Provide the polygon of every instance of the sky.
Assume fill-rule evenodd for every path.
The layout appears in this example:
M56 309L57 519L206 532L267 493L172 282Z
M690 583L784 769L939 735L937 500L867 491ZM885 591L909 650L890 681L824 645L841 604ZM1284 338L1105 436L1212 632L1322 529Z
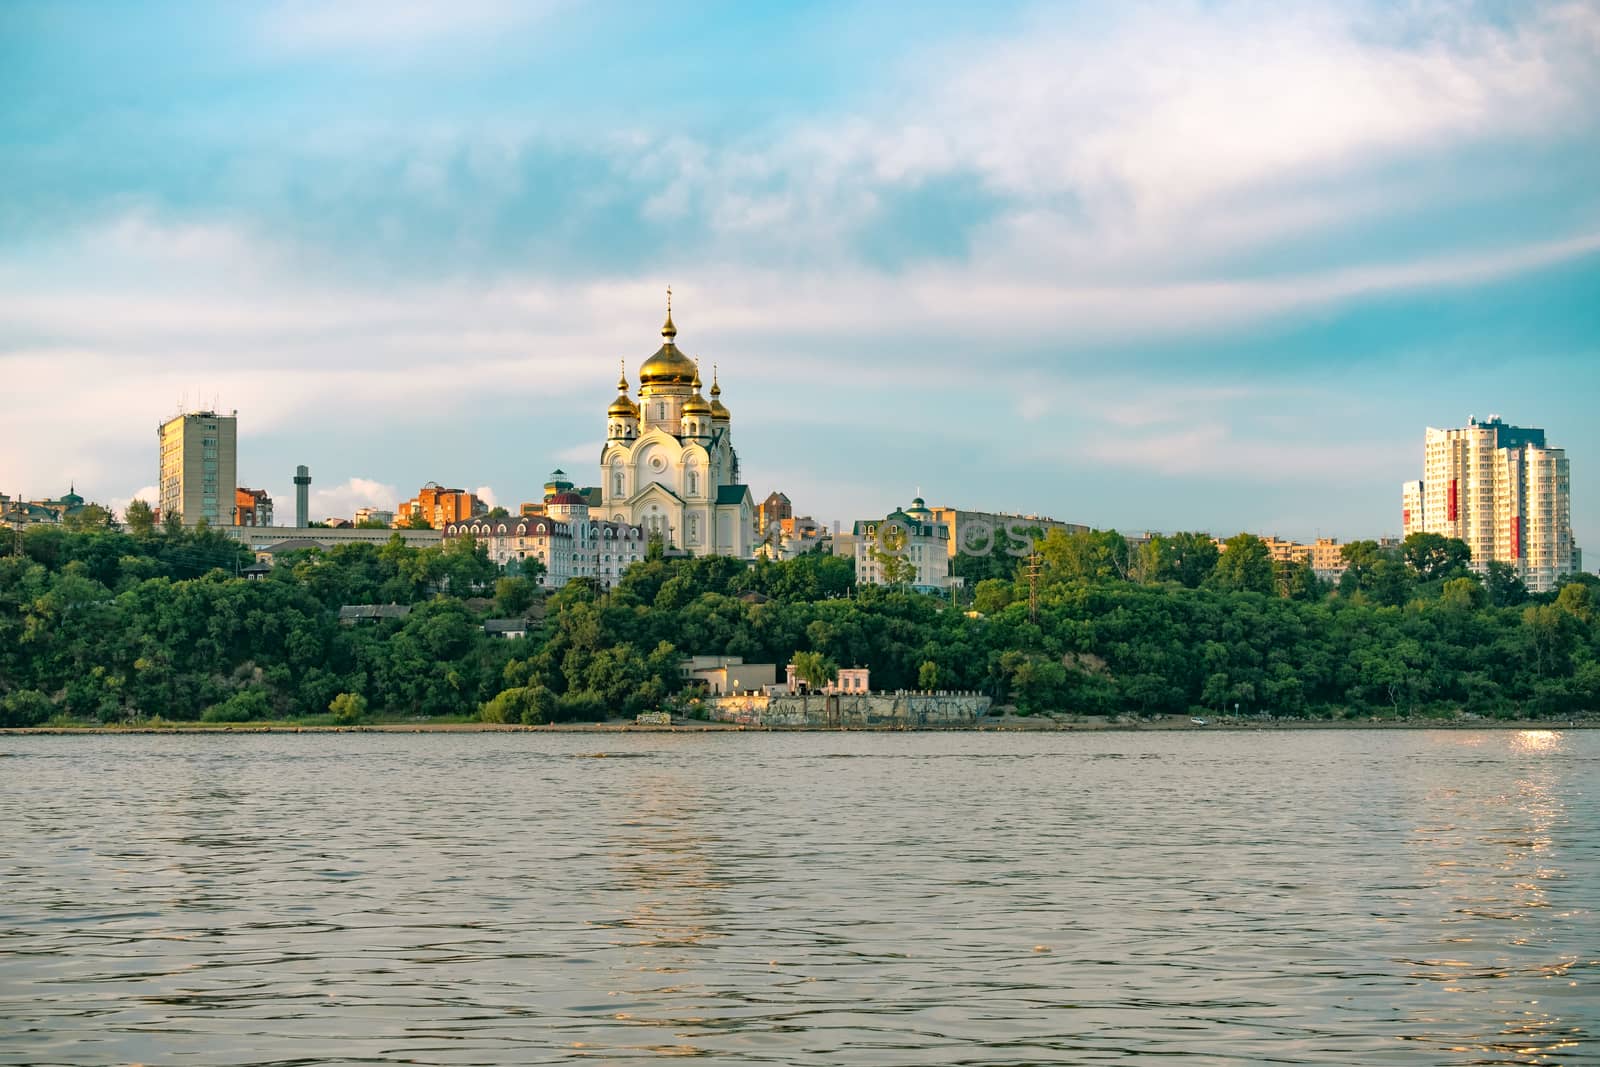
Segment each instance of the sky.
M880 516L919 493L931 504L1035 513L1103 528L1357 538L1399 534L1400 482L1420 476L1424 429L1493 415L1545 429L1571 459L1573 530L1592 570L1600 556L1600 2L1433 3L633 4L486 0L151 4L7 0L0 21L0 491L51 497L67 490L120 507L156 482L156 425L184 407L238 410L241 484L266 489L290 517L294 465L311 466L314 519L394 503L434 480L516 509L559 467L592 485L620 360L631 378L656 347L669 284L680 348L718 369L746 479L757 501L776 488L824 523Z

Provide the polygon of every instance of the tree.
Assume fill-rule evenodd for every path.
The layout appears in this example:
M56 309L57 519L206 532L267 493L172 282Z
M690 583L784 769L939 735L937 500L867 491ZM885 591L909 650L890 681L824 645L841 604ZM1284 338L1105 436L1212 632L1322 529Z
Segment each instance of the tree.
M125 524L129 532L136 537L143 538L151 536L154 531L155 524L154 511L150 504L142 499L135 499L128 504L125 513Z
M501 615L507 617L522 617L534 603L537 593L537 587L528 577L501 577L495 584L495 610Z
M1477 611L1488 604L1488 595L1481 582L1474 576L1469 576L1446 579L1441 590L1440 605L1456 611Z
M937 663L932 660L925 660L920 666L918 674L918 687L925 691L935 690L939 688L941 672Z
M1092 582L1126 578L1129 571L1128 547L1126 539L1115 531L1098 531L1069 534L1059 529L1052 529L1040 544L1039 550L1050 573L1059 580Z
M162 525L165 536L175 539L181 538L185 531L181 512L175 510L162 514Z
M1151 537L1146 547L1152 546L1156 559L1155 580L1175 580L1187 588L1199 588L1215 569L1220 551L1209 534L1194 532L1179 532L1169 536L1157 535Z
M1386 548L1371 540L1350 542L1342 547L1341 554L1347 565L1338 585L1342 594L1350 595L1360 591L1381 605L1401 606L1410 598L1414 585L1414 573L1397 551Z
M878 566L883 585L900 586L910 585L917 577L917 565L903 553L874 547L869 549L869 553Z
M420 512L415 512L402 524L402 528L406 528L416 530L429 530L433 529L431 522Z
M97 504L88 504L66 514L61 522L65 529L75 532L86 532L111 529L115 527L114 515L107 509Z
M1491 604L1496 607L1507 607L1521 605L1528 597L1527 587L1517 575L1512 565L1501 561L1491 561L1485 565L1484 584Z
M1273 594L1276 590L1276 574L1270 550L1262 539L1252 534L1240 533L1226 541L1208 581L1211 587L1225 591Z
M235 692L225 700L206 709L202 716L203 721L211 723L236 723L269 718L273 711L267 692L259 688L250 688Z
M988 615L997 613L1015 600L1015 583L1009 580L993 579L985 579L977 584L973 599L973 608L981 614Z
M797 678L804 683L809 689L818 690L822 689L832 682L837 672L837 666L822 653L817 651L802 651L795 654L793 658Z
M48 720L54 709L50 699L38 690L24 689L0 697L0 727L29 727L36 726Z
M1580 581L1574 581L1562 585L1556 597L1555 606L1586 623L1594 620L1596 602L1600 599L1588 584Z
M1403 559L1420 581L1428 582L1454 576L1465 571L1471 560L1471 550L1465 542L1456 538L1447 538L1437 533L1417 532L1407 536L1401 546Z
M358 693L342 692L333 698L328 708L335 723L342 725L351 725L359 722L366 715L367 703L365 697Z

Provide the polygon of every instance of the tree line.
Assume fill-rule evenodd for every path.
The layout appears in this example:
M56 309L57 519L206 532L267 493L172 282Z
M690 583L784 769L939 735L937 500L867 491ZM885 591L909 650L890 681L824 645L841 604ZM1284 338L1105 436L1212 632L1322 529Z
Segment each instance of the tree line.
M244 547L206 528L109 523L33 529L0 560L0 725L33 725L59 718L110 723L157 716L173 721L336 720L454 716L527 723L585 720L688 705L695 695L678 670L683 657L708 653L803 667L809 681L845 665L870 667L874 688L979 690L1025 714L1147 715L1220 711L1285 716L1476 714L1501 717L1571 715L1600 709L1600 579L1576 575L1553 594L1532 595L1506 567L1472 572L1464 543L1418 534L1396 548L1360 541L1344 547L1348 566L1338 583L1323 582L1307 565L1277 563L1259 538L1240 534L1220 549L1204 534L1178 534L1133 544L1112 531L1043 537L1032 573L1015 558L957 558L972 584L957 602L895 586L856 585L852 560L814 553L783 562L664 558L658 545L609 592L583 578L547 595L531 575L502 575L470 537L423 549L392 541L293 552L256 581L241 575L255 559ZM406 604L406 616L341 625L341 605ZM486 617L530 616L526 636L507 641L484 631Z

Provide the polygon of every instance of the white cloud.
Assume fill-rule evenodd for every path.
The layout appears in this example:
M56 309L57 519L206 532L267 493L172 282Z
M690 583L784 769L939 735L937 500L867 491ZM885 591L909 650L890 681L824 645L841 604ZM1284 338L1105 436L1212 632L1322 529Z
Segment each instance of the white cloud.
M172 242L145 220L84 237L77 255L90 264L102 239L128 270L107 281L71 280L61 265L31 276L23 260L0 256L0 371L6 381L10 432L0 444L0 483L28 490L44 470L87 487L129 485L129 452L156 464L152 430L183 398L216 397L224 409L239 408L245 434L294 433L348 419L353 400L367 413L426 409L434 419L469 418L487 403L521 402L533 410L589 401L597 419L620 354L632 372L652 347L662 301L655 278L511 279L476 287L450 281L377 290L302 278L270 243L262 248L240 231L178 229ZM1070 372L1073 347L1224 331L1268 317L1320 309L1376 293L1479 284L1600 251L1600 232L1512 248L1280 277L1084 284L1008 272L988 264L918 268L893 277L857 268L816 276L714 264L678 293L680 341L688 352L720 362L726 401L738 414L816 425L856 421L852 408L821 402L829 383L849 378L855 388L902 393L911 379L925 395L968 389L973 352L1058 345L1057 367ZM207 277L243 262L256 276L248 288L194 291ZM1099 415L1132 429L1153 421L1148 410L1112 402ZM799 360L808 370L780 396L747 390L793 371ZM555 455L580 471L594 448L579 444ZM1040 418L1052 409L1036 394L1019 411L1024 418ZM71 389L75 419L58 418L59 396ZM152 248L149 270L133 283L140 248ZM6 344L5 335L29 337L28 344Z
M366 506L393 510L402 497L395 486L364 477L352 477L343 483L329 487L319 487L314 479L308 502L309 518L313 521L321 521L329 517L351 519L357 508ZM290 525L294 520L295 499L291 493L284 496L274 495L274 517L277 525Z
M483 484L472 491L488 508L492 509L499 506L499 499L492 487Z
M153 508L159 506L159 487L152 485L139 488L125 496L115 496L106 501L106 506L110 507L120 520L125 518L128 505L134 500L143 500Z
M935 179L972 177L998 200L996 220L975 235L975 257L997 263L1033 262L1056 276L1104 278L1108 270L1171 271L1235 249L1464 195L1430 177L1371 168L1507 138L1570 136L1575 122L1593 122L1588 103L1600 89L1600 9L1591 4L1526 5L1504 26L1451 7L1221 3L1046 8L1010 37L963 38L906 60L902 75L873 100L786 126L764 139L717 148L676 137L645 152L651 172L669 175L664 189L647 206L650 217L689 218L696 206L712 231L734 246L757 239L826 259L853 256L852 240L898 196Z

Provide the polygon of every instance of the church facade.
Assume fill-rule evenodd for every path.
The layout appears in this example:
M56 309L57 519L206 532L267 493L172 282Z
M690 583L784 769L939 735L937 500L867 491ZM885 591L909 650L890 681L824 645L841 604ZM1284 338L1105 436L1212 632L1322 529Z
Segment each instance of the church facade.
M709 399L703 395L699 365L678 349L669 300L661 347L640 366L638 400L631 397L625 367L618 383L618 395L607 410L607 438L600 459L600 516L613 522L642 527L648 537L659 538L666 548L697 556L718 555L752 558L756 546L755 507L750 491L740 478L739 463L731 438L731 415L721 400L721 389L714 372Z

